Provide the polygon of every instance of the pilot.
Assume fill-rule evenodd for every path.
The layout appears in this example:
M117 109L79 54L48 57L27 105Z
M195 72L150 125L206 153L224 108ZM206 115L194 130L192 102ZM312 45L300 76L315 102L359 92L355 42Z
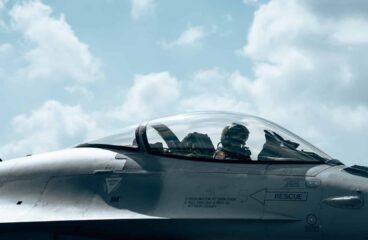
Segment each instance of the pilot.
M221 141L218 145L216 150L213 156L214 159L223 160L238 160L251 161L251 152L247 146L245 146L247 140L249 136L249 130L245 126L236 123L232 123L223 129L221 137Z

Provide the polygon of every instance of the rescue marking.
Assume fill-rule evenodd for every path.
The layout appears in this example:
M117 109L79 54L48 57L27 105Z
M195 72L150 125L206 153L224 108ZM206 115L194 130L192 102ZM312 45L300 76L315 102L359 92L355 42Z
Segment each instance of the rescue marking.
M250 195L251 198L264 205L267 201L307 201L308 197L308 192L304 192L294 191L291 192L283 190L274 190L262 189Z
M108 194L109 194L114 190L117 188L120 183L122 179L121 177L114 177L110 178L106 178L106 186Z

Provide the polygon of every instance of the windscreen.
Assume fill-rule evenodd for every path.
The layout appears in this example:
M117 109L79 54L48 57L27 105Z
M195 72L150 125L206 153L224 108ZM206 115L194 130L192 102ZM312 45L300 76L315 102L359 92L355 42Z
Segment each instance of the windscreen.
M102 145L110 146L123 147L138 148L136 139L135 132L138 126L139 125L134 125L127 127L116 132L119 132L106 137L105 137L90 141L80 145L86 146L90 146L95 145L95 146Z
M299 137L283 128L275 124L263 119L251 116L239 114L219 113L198 113L194 114L187 114L164 118L148 122L146 129L146 137L151 152L171 156L177 156L211 160L256 161L290 161L323 162L332 158L328 155Z

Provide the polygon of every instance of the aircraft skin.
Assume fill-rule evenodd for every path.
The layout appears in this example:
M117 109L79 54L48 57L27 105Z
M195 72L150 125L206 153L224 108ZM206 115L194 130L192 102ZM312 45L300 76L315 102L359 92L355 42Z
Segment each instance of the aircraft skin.
M38 239L42 240L97 239L273 239L368 239L368 209L366 203L368 188L368 170L363 167L347 167L333 160L324 162L256 162L210 161L153 154L148 148L142 135L146 127L140 126L136 133L138 148L133 150L106 146L84 145L64 150L4 161L0 163L0 239Z

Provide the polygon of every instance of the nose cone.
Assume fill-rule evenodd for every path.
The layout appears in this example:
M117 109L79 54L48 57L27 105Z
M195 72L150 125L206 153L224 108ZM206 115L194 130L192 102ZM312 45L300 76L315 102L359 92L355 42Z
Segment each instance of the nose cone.
M336 239L368 239L368 168L364 167L347 167L341 166L332 169L323 181L325 186L323 191L322 206L323 224L322 228L325 236Z
M362 198L363 202L363 206L365 203L364 199L368 199L368 167L362 166L351 166L353 167L348 167L343 169L343 172L347 173L346 180L347 187L356 191Z

